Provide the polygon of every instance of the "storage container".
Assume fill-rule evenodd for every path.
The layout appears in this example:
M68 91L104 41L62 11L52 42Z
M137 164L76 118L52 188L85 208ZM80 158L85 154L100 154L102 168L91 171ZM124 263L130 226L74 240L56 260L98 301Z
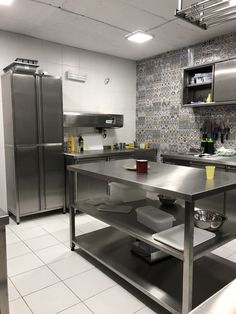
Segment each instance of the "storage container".
M142 207L136 208L137 217L137 221L151 229L157 232L171 228L173 225L173 221L175 221L175 217L174 216L163 211L155 207L151 206L146 206Z
M128 202L140 200L146 198L146 193L144 190L131 187L127 185L122 184L115 182L111 182L110 184L109 182L110 192L110 199L113 200L118 200L122 202Z

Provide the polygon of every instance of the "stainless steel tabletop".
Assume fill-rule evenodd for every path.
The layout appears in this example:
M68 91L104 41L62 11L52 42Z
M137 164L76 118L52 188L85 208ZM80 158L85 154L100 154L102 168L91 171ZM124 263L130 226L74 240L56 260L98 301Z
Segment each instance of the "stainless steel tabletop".
M235 314L236 312L236 280L235 280L229 284L217 293L200 305L195 309L190 313L192 314L224 314L222 313L229 314Z
M137 151L141 151L141 149L126 149L124 150L95 150L85 151L81 153L64 153L64 155L72 158L81 159L91 158L104 157L114 156L125 155L131 155L135 152ZM153 149L146 149L142 151L151 151L155 149Z
M208 157L202 156L204 157L195 156L191 154L171 153L166 153L161 155L163 156L161 157L170 159L188 161L195 162L207 164L221 165L223 166L236 167L236 156L229 157L225 157L213 155Z
M134 159L127 159L125 160L121 160L105 162L102 161L94 163L68 166L68 170L109 181L114 181L122 183L128 183L134 186L140 187L146 190L163 194L187 201L194 201L212 195L234 189L236 188L236 174L228 172L216 171L214 180L207 181L206 178L204 169L199 169L188 167L157 163L149 162L150 168L147 174L139 174L134 171L127 171L124 166L136 164Z

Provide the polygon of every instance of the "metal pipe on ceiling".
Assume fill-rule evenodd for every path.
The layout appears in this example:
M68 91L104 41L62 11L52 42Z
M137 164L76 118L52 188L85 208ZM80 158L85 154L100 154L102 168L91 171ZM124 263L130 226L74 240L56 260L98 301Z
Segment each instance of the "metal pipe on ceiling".
M194 7L197 7L202 6L208 4L210 5L208 6L215 4L216 4L220 1L218 0L206 0L193 4L189 7L184 9L182 9L178 10L181 11L183 13L185 13L190 10ZM179 0L180 3L181 1L181 7L183 7L183 0ZM225 1L227 2L229 0Z
M215 25L220 25L225 22L236 20L236 14L235 12L235 16L229 17L225 19L212 22L208 24L208 27L217 26Z
M222 14L214 15L213 16L206 18L207 17L203 17L203 22L208 23L210 23L212 20L223 19L226 17L233 15L235 15L236 13L236 11L231 11L227 12L223 13L225 14L220 13Z
M217 25L221 23L235 19L236 11L236 3L234 4L229 0L205 0L200 2L193 4L189 7L185 9L179 10L176 11L176 16L181 18L193 24L202 28L207 29L208 26ZM178 0L179 8L183 6L183 0Z
M203 15L202 17L205 21L206 20L215 16L221 15L222 13L226 13L231 11L232 9L236 9L236 5L233 6L224 8L221 8L212 13L210 13L206 15L205 15L203 11Z

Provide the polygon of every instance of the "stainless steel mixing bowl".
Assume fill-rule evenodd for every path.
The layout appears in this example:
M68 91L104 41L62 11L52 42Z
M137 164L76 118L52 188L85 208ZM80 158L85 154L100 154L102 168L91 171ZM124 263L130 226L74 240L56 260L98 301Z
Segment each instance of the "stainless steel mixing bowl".
M194 222L195 226L200 227L198 228L205 229L211 231L217 231L223 224L226 219L227 219L223 214L216 212L208 210L196 210L194 214Z
M174 204L176 200L176 199L170 197L162 194L159 194L158 197L160 201L163 205L170 206L174 205Z

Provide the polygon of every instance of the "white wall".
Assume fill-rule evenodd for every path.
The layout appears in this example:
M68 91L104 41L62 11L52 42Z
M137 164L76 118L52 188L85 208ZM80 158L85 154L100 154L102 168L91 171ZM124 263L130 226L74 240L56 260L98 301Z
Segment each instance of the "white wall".
M124 114L124 127L120 129L108 131L108 137L103 144L109 144L117 142L132 142L135 138L136 94L136 63L132 61L88 51L41 40L18 34L0 31L0 69L13 62L16 57L22 57L39 60L40 67L52 75L59 75L63 77L63 102L64 110L72 110L92 112L111 113L117 113ZM0 182L0 207L6 209L5 165L3 146L4 148L3 138L2 109L1 90L0 93L0 167L1 171ZM78 71L86 73L88 77L86 84L65 80L65 72L66 70ZM110 77L110 84L104 85L104 79Z

